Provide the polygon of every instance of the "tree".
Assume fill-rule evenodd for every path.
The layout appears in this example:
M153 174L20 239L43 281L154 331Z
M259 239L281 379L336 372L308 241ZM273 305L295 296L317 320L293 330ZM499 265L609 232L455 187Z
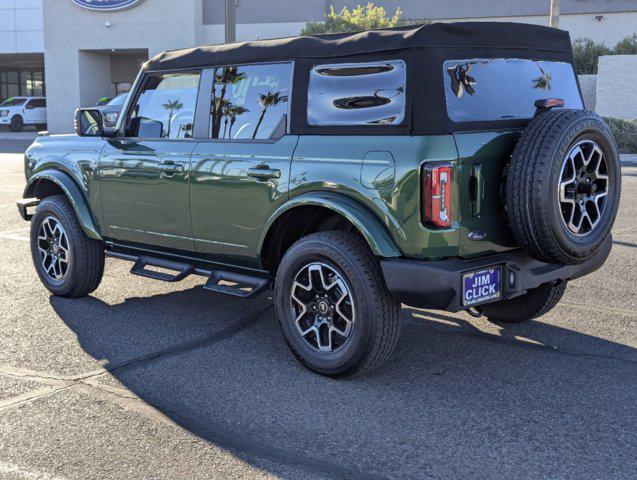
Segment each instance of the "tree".
M287 96L280 95L280 92L269 92L266 94L259 94L259 102L262 108L260 116L255 128L252 138L255 139L262 122L264 118L266 112L269 107L278 105L281 102L287 101Z
M242 106L238 106L232 105L228 110L228 114L230 118L230 123L228 133L228 138L232 139L232 130L233 126L236 121L237 117L245 113L249 112L249 109Z
M184 105L178 100L170 100L166 103L162 105L165 109L169 111L168 123L168 127L166 136L170 139L171 129L171 125L173 118L173 114L174 112L182 109Z
M217 69L215 69L215 84L221 84L221 89L218 99L216 96L216 85L213 89L213 133L212 138L218 138L221 125L221 118L224 110L221 110L227 106L225 97L228 85L237 83L246 78L245 72L239 72L237 67L224 67L220 75L217 74Z
M404 12L397 8L393 17L388 17L384 7L377 7L370 1L365 7L359 5L350 11L345 7L337 14L332 6L330 6L330 12L326 14L324 22L307 22L305 28L301 31L301 35L308 35L328 33L349 32L392 27L397 26Z

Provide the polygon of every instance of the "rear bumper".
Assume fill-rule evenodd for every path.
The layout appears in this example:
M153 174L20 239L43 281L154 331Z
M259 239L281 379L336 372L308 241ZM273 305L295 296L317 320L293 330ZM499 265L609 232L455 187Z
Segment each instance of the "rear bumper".
M467 272L498 265L502 266L502 296L497 301L509 299L524 294L527 290L535 288L542 284L559 280L571 280L588 274L598 269L606 261L612 246L612 239L610 234L594 257L579 265L566 265L546 263L534 259L524 252L518 250L469 259L454 258L439 260L423 260L391 258L381 260L381 266L387 287L395 298L405 304L413 307L437 309L455 312L466 309L463 304L462 291L462 275Z

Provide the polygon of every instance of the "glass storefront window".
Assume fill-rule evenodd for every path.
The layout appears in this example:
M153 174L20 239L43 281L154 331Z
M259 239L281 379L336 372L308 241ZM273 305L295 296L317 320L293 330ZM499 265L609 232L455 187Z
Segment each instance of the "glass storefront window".
M44 77L44 72L40 69L26 69L16 70L7 68L3 69L0 66L0 98L7 98L15 96L45 96Z

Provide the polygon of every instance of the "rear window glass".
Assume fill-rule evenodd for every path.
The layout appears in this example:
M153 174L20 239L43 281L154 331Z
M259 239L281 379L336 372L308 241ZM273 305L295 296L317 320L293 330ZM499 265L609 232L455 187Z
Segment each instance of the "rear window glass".
M444 78L447 109L450 119L455 122L488 121L531 118L535 111L534 102L539 99L552 98L562 98L565 102L565 108L583 108L581 99L572 65L564 62L538 61L519 59L472 59L468 60L451 60L444 62Z
M309 125L316 126L385 125L397 125L402 123L405 117L406 63L400 60L378 62L316 65L310 71L307 112L307 121Z

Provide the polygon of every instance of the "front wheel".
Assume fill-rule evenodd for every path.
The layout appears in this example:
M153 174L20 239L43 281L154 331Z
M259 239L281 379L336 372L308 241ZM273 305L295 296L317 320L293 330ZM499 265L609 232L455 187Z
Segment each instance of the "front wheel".
M97 288L102 278L104 266L104 248L100 242L90 238L84 233L70 204L64 195L55 195L46 198L39 204L32 220L30 233L32 258L39 277L47 289L55 295L72 298L86 296Z
M498 323L520 323L543 315L552 309L559 301L565 292L567 281L559 281L555 283L546 283L534 289L529 290L527 293L512 299L490 304L484 305L482 309L483 314L491 321Z
M329 231L312 234L296 242L286 253L278 269L275 292L275 307L284 336L290 348L305 367L324 375L349 377L362 374L381 365L388 360L396 345L399 334L400 304L392 298L385 285L378 262L363 239L352 233L337 231Z
M15 115L11 120L9 127L12 132L22 132L24 128L24 122L23 118L19 115Z

